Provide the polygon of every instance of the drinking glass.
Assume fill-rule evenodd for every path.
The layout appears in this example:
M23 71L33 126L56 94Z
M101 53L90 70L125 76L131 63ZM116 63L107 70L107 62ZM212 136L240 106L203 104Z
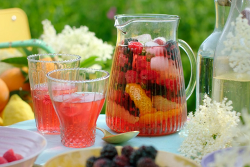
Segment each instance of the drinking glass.
M45 134L60 134L60 125L58 117L55 112L50 99L48 89L47 79L46 74L50 71L57 69L68 68L72 68L79 67L80 63L80 56L67 54L37 54L28 56L29 75L29 79L34 110L36 125L38 132Z
M60 123L61 137L61 143L67 147L80 148L91 146L94 144L95 140L96 126L96 122L99 115L102 109L105 99L107 88L108 83L109 73L103 70L92 69L88 68L76 68L72 69L61 69L52 71L47 74L49 92L52 103L59 118Z

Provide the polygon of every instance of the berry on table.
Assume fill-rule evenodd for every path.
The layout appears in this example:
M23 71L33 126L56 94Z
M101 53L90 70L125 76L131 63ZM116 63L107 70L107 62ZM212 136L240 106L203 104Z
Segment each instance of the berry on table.
M94 162L94 163L93 167L112 167L113 165L112 161L109 159L105 158L101 158L97 160Z
M88 158L86 162L86 167L93 167L93 166L96 160L97 162L98 159L100 159L94 156L93 156L89 158Z
M116 148L112 145L110 144L108 144L104 146L101 151L101 157L103 157L111 160L117 155L118 155Z
M124 155L120 155L122 156L118 156L114 157L113 162L114 166L117 167L124 167L130 165L129 163L129 159Z
M158 167L158 166L152 158L147 157L143 157L139 159L137 163L137 167Z
M129 145L123 147L121 152L122 154L123 155L127 157L128 158L129 158L134 150L133 147L132 147Z

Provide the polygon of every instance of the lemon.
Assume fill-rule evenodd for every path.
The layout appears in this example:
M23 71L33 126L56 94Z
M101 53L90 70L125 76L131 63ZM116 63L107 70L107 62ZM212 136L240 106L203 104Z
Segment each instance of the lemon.
M3 121L1 117L0 118L0 126L3 126Z
M3 125L6 126L10 125L23 121L34 119L34 114L29 104L24 101L16 94L12 95L9 101L5 107L3 111Z

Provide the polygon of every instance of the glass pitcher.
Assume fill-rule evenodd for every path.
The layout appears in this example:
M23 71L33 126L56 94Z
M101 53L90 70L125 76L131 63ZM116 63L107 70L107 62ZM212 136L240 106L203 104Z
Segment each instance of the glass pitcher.
M119 15L115 16L115 26L117 29L117 42L114 55L106 101L106 122L109 128L117 132L140 131L139 135L144 136L151 136L164 135L176 132L181 129L187 118L187 109L186 100L194 90L196 65L195 57L190 47L183 41L177 39L177 31L179 20L179 16L160 14L146 14L144 15ZM183 71L179 48L178 46L184 49L188 56L191 63L191 78L185 92L185 88Z
M215 55L214 61L213 78L213 87L212 96L213 100L220 102L225 98L232 101L233 110L241 113L243 109L247 109L250 113L250 0L231 0L231 7L229 15L227 21L217 45Z

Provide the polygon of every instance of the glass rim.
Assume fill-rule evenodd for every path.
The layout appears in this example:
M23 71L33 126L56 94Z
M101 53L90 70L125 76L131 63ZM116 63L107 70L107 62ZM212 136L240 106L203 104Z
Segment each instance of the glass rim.
M180 19L180 16L176 15L164 14L153 14L147 13L149 14L118 14L114 16L114 19L122 18L124 17L131 18L129 17L133 18L137 18L138 16L138 19L142 18L144 19L149 18L153 18L164 19L162 18L169 19Z
M33 62L38 62L49 63L47 62L52 63L63 63L61 62L68 63L78 61L82 60L81 59L81 56L73 54L69 54L57 53L46 53L42 54L37 54L29 55L27 58L28 61ZM68 60L54 61L55 60L51 61L41 60L37 60L31 59L38 56L52 56L50 55L68 56L73 56L76 58Z
M59 82L70 83L80 83L93 82L100 81L108 79L110 75L108 71L98 69L88 68L69 68L65 69L59 69L51 71L46 74L47 79L48 79ZM57 79L50 76L53 73L55 73L59 71L72 71L74 70L89 70L102 72L106 74L106 76L101 77L94 79L86 80L76 81L61 79Z

